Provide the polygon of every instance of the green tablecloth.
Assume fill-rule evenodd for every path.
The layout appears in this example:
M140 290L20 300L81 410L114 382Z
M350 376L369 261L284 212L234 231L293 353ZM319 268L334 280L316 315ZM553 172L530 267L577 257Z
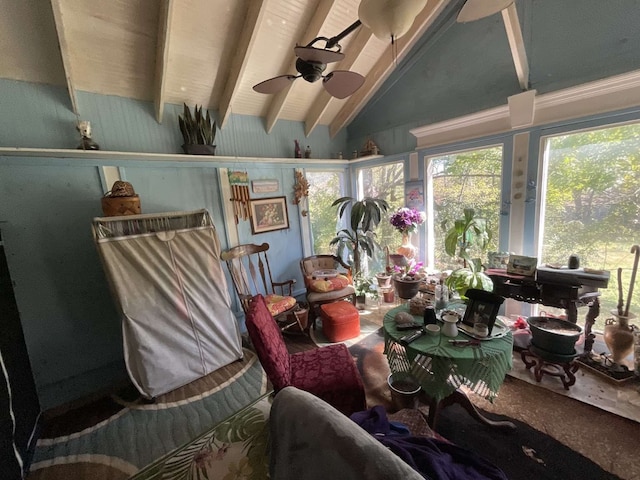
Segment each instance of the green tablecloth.
M385 351L392 373L401 372L410 372L420 383L424 391L436 401L440 401L455 391L458 387L463 386L491 401L495 398L507 372L511 369L513 340L510 332L502 337L481 342L481 347L454 347L448 342L452 338L442 335L434 336L424 335L405 347L399 343L399 339L412 331L397 331L394 318L396 314L403 311L409 312L405 304L388 311L384 318ZM467 335L460 332L456 340L471 340ZM423 319L415 315L416 322L422 323Z

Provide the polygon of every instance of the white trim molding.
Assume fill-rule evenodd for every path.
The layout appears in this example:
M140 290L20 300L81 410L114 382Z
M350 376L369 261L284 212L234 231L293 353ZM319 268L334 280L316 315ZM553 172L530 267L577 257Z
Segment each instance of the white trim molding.
M626 73L550 93L539 95L534 94L531 126L535 126L619 110L640 105L640 69ZM424 148L511 131L519 121L512 119L508 104L445 121L410 129L410 133L417 137L417 149Z

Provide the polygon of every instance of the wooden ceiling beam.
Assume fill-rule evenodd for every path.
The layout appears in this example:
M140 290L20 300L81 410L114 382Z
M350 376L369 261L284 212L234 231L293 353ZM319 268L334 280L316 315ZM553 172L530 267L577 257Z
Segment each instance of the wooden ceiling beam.
M304 46L320 35L326 24L330 13L334 6L337 0L320 0L314 13L300 45ZM274 95L268 107L266 119L266 128L267 134L271 132L278 120L293 87L293 82L284 89ZM296 57L292 54L293 58L286 71L291 72L296 71ZM295 45L290 48L292 53Z
M350 70L359 57L363 52L368 42L373 35L371 30L367 28L359 28L356 37L349 46L349 50L342 61L339 64L339 69L344 70ZM329 94L323 89L312 105L305 120L305 135L308 137L319 123L322 116L332 101L337 100Z
M63 66L68 92L71 104L71 109L74 114L79 115L78 105L71 63L69 47L64 26L64 16L62 11L61 0L51 0L51 3L55 25Z
M243 27L238 42L229 71L226 76L227 80L219 104L218 115L218 124L221 129L224 126L230 114L233 100L238 91L241 81L243 75L250 57L250 53L255 43L257 37L257 33L266 9L266 0L252 0L248 2L248 9Z
M169 51L172 27L176 2L173 0L162 0L161 2L158 20L158 34L156 56L155 87L155 91L154 100L156 112L156 119L158 123L162 123L163 114L166 97L166 87L169 64Z
M410 30L396 42L394 47L390 44L383 54L366 76L364 85L360 89L350 96L328 127L332 138L358 114L382 84L393 71L397 63L401 61L432 24L438 16L452 0L429 1L423 10L416 18Z
M516 71L521 88L524 90L529 90L529 66L521 28L515 3L513 3L501 11L502 16L510 47Z

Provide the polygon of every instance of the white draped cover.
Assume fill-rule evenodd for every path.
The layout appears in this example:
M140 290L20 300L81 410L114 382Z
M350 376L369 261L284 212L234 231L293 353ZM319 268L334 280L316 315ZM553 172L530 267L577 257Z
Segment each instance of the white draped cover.
M231 308L230 298L220 259L220 244L215 228L207 210L98 218L93 219L94 237L111 289L121 313L125 361L130 378L140 392L150 398L163 394L203 376L242 357L242 348L239 328Z

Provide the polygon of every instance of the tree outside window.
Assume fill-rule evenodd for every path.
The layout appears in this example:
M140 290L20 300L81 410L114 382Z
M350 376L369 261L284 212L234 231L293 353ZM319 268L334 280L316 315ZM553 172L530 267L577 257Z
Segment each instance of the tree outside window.
M335 208L330 205L337 199L344 196L343 185L343 176L342 172L332 171L306 171L306 177L310 185L308 200L310 224L313 244L313 250L314 254L335 254L335 247L330 247L329 243L336 234L338 229Z

